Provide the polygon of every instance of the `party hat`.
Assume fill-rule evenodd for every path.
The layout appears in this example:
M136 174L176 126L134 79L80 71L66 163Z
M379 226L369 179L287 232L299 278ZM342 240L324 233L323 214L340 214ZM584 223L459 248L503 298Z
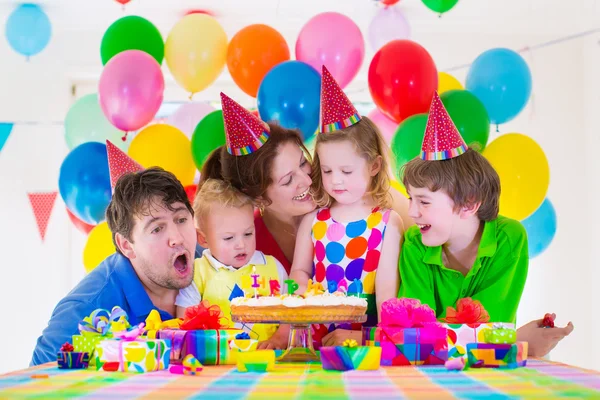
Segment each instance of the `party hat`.
M225 128L227 150L231 155L241 156L250 154L259 149L268 140L270 131L268 125L263 122L250 112L223 93L221 93L222 108Z
M119 178L127 173L142 171L144 168L107 139L106 143L111 185L113 192Z
M361 117L356 109L345 94L326 67L323 64L322 69L321 96L320 125L320 132L325 133L337 131L353 125L360 121Z
M434 92L422 145L421 158L424 160L447 160L458 156L464 153L468 148L445 108L437 92Z

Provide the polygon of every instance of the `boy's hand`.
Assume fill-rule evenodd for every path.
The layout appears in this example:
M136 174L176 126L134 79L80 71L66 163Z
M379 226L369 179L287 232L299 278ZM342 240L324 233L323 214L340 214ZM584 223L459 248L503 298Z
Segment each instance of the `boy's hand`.
M544 328L544 319L538 319L530 322L517 330L517 341L528 341L528 355L532 357L545 357L561 340L572 332L574 328L573 324L570 321L565 328L560 328L556 327L552 328ZM555 314L551 314L552 320L555 318ZM548 318L546 318L546 322L548 322Z
M279 350L283 350L287 349L287 339L283 340L272 337L272 338L258 343L257 348L258 350L269 349Z
M362 341L362 331L354 330L337 329L323 337L322 342L322 346L342 346L346 339L354 339L359 345Z

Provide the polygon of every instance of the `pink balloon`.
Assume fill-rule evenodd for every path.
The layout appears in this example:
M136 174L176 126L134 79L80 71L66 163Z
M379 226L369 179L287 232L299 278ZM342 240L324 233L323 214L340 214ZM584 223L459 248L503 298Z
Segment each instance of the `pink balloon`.
M127 50L116 55L105 65L100 78L98 95L101 107L103 112L109 121L117 128L126 132L137 130L150 123L162 104L165 84L160 66L152 56L145 52L137 50Z
M372 48L375 52L392 40L403 39L409 39L411 30L408 22L399 8L395 7L388 7L384 8L380 8L369 25L368 32L369 41Z
M186 103L181 106L171 115L167 119L166 123L177 128L188 136L190 139L197 125L206 115L215 110L213 107L206 103L198 103L192 102L190 103Z
M367 114L367 117L372 120L379 129L383 137L389 145L399 125L398 123L392 120L387 117L376 108L371 111Z
M359 27L349 18L342 14L334 12L326 12L317 15L308 21L301 30L296 43L295 53L297 61L302 61L310 65L318 71L322 70L324 64L342 88L346 87L358 73L365 55L364 40Z

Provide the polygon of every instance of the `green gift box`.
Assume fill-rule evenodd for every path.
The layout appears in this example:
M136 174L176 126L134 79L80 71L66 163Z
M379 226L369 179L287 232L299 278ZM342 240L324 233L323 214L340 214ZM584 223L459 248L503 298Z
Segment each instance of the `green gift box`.
M90 365L95 365L95 359L94 355L96 344L108 338L106 336L94 335L73 335L72 338L73 347L75 352L88 352L90 355Z
M484 342L490 344L512 344L516 343L516 330L510 325L499 323L494 323L491 329L484 331Z

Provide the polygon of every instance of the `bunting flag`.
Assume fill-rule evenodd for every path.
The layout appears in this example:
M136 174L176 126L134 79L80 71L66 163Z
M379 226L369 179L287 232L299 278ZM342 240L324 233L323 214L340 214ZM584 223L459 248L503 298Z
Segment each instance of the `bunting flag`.
M1 151L5 144L12 131L12 129L14 125L13 123L0 123L0 151Z
M58 192L41 192L39 193L28 193L29 200L32 206L42 241L44 241L47 227L56 197Z

